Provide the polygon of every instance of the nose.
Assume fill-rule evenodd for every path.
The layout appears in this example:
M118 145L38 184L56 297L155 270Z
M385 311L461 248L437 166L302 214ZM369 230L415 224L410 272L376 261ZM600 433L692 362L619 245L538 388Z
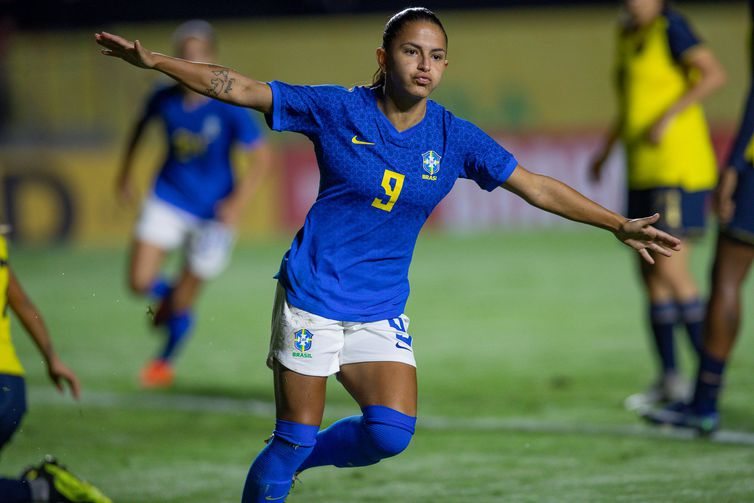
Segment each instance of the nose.
M420 71L424 71L426 72L430 70L430 64L429 57L425 56L422 56L419 61L418 68Z

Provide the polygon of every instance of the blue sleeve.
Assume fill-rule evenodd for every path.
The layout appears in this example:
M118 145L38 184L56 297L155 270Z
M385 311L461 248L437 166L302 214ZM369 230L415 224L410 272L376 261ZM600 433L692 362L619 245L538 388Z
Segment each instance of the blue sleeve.
M667 36L670 49L673 59L677 62L681 63L683 54L691 48L700 44L701 40L693 31L684 17L674 11L670 11L665 14L667 21Z
M262 139L262 133L248 110L241 108L233 107L234 140L239 143L248 147L253 145Z
M341 94L345 89L337 86L327 85L310 86L292 85L278 81L269 82L272 91L273 99L272 111L266 115L267 122L272 130L297 132L310 136L315 134L322 129L322 125L327 123L336 122L339 115L339 99Z
M732 167L739 171L744 171L752 166L752 160L746 158L746 152L748 147L754 138L754 84L749 91L749 92L743 117L728 160L727 165Z
M484 190L491 191L504 183L510 176L519 163L512 154L479 128L468 122L461 121L460 127L461 131L461 141L466 152L464 158L464 166L460 176L474 181Z

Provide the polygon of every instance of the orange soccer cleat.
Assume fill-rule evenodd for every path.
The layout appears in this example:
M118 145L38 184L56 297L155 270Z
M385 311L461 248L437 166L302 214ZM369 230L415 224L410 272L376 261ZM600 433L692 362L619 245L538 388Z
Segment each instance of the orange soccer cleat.
M172 385L174 378L174 371L170 363L158 359L149 362L142 370L140 374L140 381L143 388L167 388Z

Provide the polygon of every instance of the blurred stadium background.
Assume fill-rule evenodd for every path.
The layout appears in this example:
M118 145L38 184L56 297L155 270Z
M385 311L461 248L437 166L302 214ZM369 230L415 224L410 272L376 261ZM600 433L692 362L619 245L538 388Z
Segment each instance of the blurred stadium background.
M0 473L13 473L45 452L52 451L119 501L237 501L246 468L272 425L270 377L263 364L275 272L280 257L316 194L318 177L310 144L297 135L270 134L277 164L241 223L241 242L230 271L211 286L202 303L196 336L179 364L179 381L172 391L147 393L137 390L135 374L155 344L146 328L143 304L130 298L123 284L126 247L137 210L117 205L113 182L128 128L159 77L99 56L92 34L102 29L140 40L150 49L169 53L171 31L183 20L200 17L212 21L219 35L219 61L261 80L350 85L369 83L383 23L405 3L321 0L233 2L130 1L107 4L85 0L27 2L0 0L0 210L14 228L13 266L45 314L61 354L82 376L86 392L77 406L55 397L20 326L13 334L28 371L30 409L23 430L0 458ZM406 455L368 470L312 472L290 498L294 501L705 501L754 501L752 309L747 309L743 340L735 357L724 402L727 433L717 442L695 442L645 429L620 406L622 398L649 383L653 366L645 339L639 290L629 258L609 238L536 211L509 194L482 195L472 183L459 182L450 197L438 208L418 246L411 275L413 292L408 311L419 350L422 421L416 443ZM611 78L618 1L447 1L422 2L439 13L448 31L450 68L434 99L493 134L530 169L554 175L615 210L623 207L621 157L616 151L602 185L590 185L586 176L589 157L616 110ZM748 83L748 16L742 1L676 1L729 72L728 85L705 104L719 158L726 154ZM144 193L162 153L159 132L155 127L136 161ZM333 386L328 419L353 409L347 397ZM704 284L712 239L704 240L695 258L694 269ZM747 307L754 294L750 281Z

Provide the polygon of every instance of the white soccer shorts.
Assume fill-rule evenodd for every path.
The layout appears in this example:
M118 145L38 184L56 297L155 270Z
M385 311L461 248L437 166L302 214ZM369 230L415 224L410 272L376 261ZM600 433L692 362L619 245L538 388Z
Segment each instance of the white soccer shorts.
M304 375L325 377L337 373L342 365L356 363L386 361L404 363L416 367L413 351L412 338L408 333L409 318L403 314L398 318L373 322L345 322L333 320L316 315L290 305L287 301L285 289L278 284L276 291L272 317L271 341L266 365L272 368L273 360L280 362L284 367Z
M186 246L188 268L199 278L206 280L216 277L228 266L235 238L234 230L215 220L203 220L153 196L145 200L135 231L136 238L154 245L166 251L171 251L181 246Z

